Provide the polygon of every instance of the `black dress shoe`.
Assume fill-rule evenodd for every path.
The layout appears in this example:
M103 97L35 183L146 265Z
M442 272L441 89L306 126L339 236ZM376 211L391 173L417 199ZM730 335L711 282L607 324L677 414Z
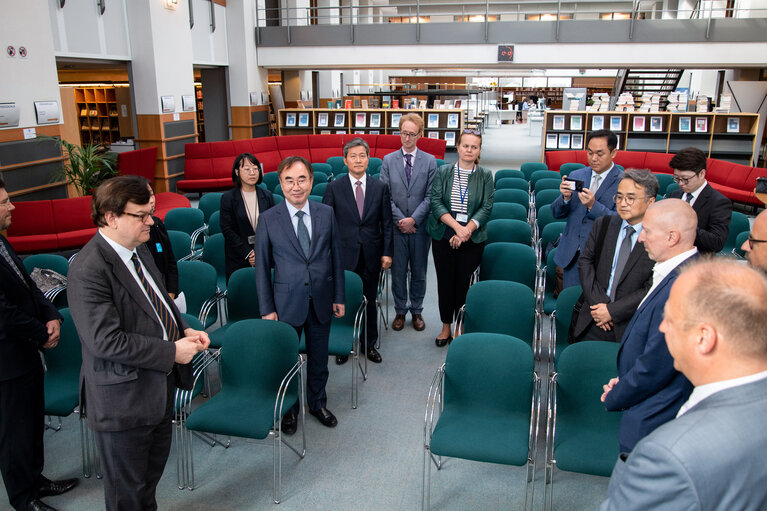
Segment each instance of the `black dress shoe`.
M367 358L371 361L375 363L380 363L382 362L382 358L380 354L375 348L371 346L367 351Z
M297 429L297 414L289 412L283 416L281 424L281 431L286 435L292 435L296 433Z
M310 414L316 417L324 426L329 427L335 427L337 424L337 420L335 416L328 409L323 407L317 410L311 410Z
M67 492L73 489L79 483L79 479L74 478L72 479L68 479L53 481L49 480L45 480L38 489L37 496L39 497L56 496Z
M38 499L33 499L28 502L27 507L27 511L57 511L56 508L50 506Z
M435 339L435 343L437 347L443 347L450 343L453 339L452 336L448 336L448 337L443 339L439 337Z
M336 358L336 364L338 365L342 365L346 363L348 361L349 357L348 355L337 355Z

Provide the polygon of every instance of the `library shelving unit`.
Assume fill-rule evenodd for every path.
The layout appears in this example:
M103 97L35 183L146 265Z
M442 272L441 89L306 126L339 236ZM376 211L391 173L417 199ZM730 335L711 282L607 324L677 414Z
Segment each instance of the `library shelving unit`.
M204 127L204 117L202 87L201 85L195 85L196 118L198 134L199 135L198 140L200 142L205 142Z
M759 123L759 114L751 113L667 112L611 112L546 110L541 151L577 149L585 149L585 138L589 132L599 129L611 129L619 138L618 149L622 150L667 153L675 153L686 147L695 147L705 152L708 157L748 165L754 165L756 139Z
M120 134L118 112L118 106L114 87L98 86L100 87L75 87L75 97L81 140L83 144L91 142L109 144L120 140Z

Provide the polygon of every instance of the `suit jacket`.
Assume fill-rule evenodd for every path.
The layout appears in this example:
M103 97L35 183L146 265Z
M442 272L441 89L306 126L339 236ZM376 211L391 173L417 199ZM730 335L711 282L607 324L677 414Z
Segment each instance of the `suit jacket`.
M323 202L333 208L339 229L339 239L344 270L352 271L357 267L360 251L363 255L368 273L377 276L381 268L381 256L391 257L393 252L391 199L387 186L377 179L370 176L366 176L366 183L362 218L360 218L352 185L351 178L348 174L330 183L324 193Z
M663 310L673 284L683 264L698 257L696 253L669 273L647 297L637 310L626 329L621 341L617 359L619 381L607 395L604 406L610 411L623 411L619 432L619 442L624 453L630 450L643 438L659 426L673 419L692 391L692 386L685 376L674 368L673 361L666 344L664 334L658 330L663 318Z
M175 365L175 345L163 339L163 329L154 309L143 290L115 251L98 232L77 255L69 269L67 295L72 316L82 343L81 408L85 410L89 426L96 431L122 431L140 426L161 424L165 413L168 396L166 391L168 374L174 371L177 387L192 389L192 365ZM145 244L135 249L141 261L163 295L182 334L188 326L173 302L167 295L162 278Z
M5 237L0 234L0 243L5 246L24 279L25 285L4 258L0 256L0 381L10 380L24 375L39 367L41 363L39 352L48 339L46 322L56 319L62 319L56 308L46 299L27 273L24 266Z
M253 250L253 244L248 243L248 237L256 235L247 214L240 189L236 187L222 194L220 206L220 227L225 239L225 269L227 280L232 273L238 269L250 267L247 258L248 254ZM271 192L256 186L256 194L259 211L259 215L274 206L274 199Z
M256 281L261 316L276 312L279 320L294 326L304 325L308 316L310 300L321 324L331 320L333 303L344 303L345 293L344 269L340 251L340 236L332 207L310 200L311 230L311 250L308 259L304 254L296 235L285 201L263 213L256 229L255 258ZM270 269L274 266L273 284Z
M389 187L391 198L392 215L395 224L404 218L411 217L415 220L417 234L426 234L426 223L430 209L430 192L437 167L435 157L419 149L416 153L409 185L406 177L403 153L401 149L384 156L380 174L381 181Z
M609 485L607 499L600 507L600 511L641 511L648 510L667 511L690 510L767 510L767 470L762 453L767 452L767 437L764 433L764 425L767 421L767 380L762 380L723 390L704 399L680 417L660 427L639 443L626 461L617 461Z
M728 237L732 210L732 201L707 183L692 206L697 214L698 222L695 244L700 253L716 253L722 250ZM683 193L680 188L669 193L667 197L683 199Z
M172 246L165 226L160 218L152 216L154 223L150 228L150 239L146 244L150 251L154 261L164 279L164 283L167 291L176 295L178 294L178 273L177 262L172 250Z
M613 198L617 190L617 186L623 176L623 168L616 164L605 180L600 185L595 196L595 202L589 212L574 193L566 205L561 194L551 205L552 214L556 218L567 218L565 227L555 255L555 261L558 266L565 268L571 264L579 251L583 250L595 219L605 215L615 213L616 207ZM591 167L585 167L574 171L568 176L583 181L586 188L590 185L592 172Z
M593 321L589 306L604 302L613 320L616 340L620 340L628 324L651 284L652 280L652 270L655 263L649 258L642 242L636 242L622 273L614 284L616 286L615 301L611 302L607 292L618 238L621 230L622 220L619 215L606 215L595 220L587 242L579 258L579 274L583 291L582 297L583 305L577 318L573 334L577 338L583 335L588 329Z

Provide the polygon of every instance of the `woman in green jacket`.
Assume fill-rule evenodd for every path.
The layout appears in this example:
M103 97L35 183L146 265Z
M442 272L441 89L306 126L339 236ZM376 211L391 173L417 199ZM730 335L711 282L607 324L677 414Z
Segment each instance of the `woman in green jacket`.
M452 341L451 325L464 303L472 275L480 263L487 235L486 225L491 215L494 197L494 184L491 171L478 166L482 141L481 132L464 128L457 141L458 163L442 165L435 175L431 191L431 213L426 228L434 240L432 247L438 286L438 299L442 330L435 340L437 346L442 347Z

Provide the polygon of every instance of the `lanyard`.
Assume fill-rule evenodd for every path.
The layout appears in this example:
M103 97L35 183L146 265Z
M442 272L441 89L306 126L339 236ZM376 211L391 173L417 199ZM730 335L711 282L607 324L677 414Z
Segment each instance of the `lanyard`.
M462 190L461 181L461 177L460 168L457 162L455 166L459 187L459 194L462 206L468 192L469 179L476 169L476 165L474 165L471 172L467 178L467 182L465 190Z

